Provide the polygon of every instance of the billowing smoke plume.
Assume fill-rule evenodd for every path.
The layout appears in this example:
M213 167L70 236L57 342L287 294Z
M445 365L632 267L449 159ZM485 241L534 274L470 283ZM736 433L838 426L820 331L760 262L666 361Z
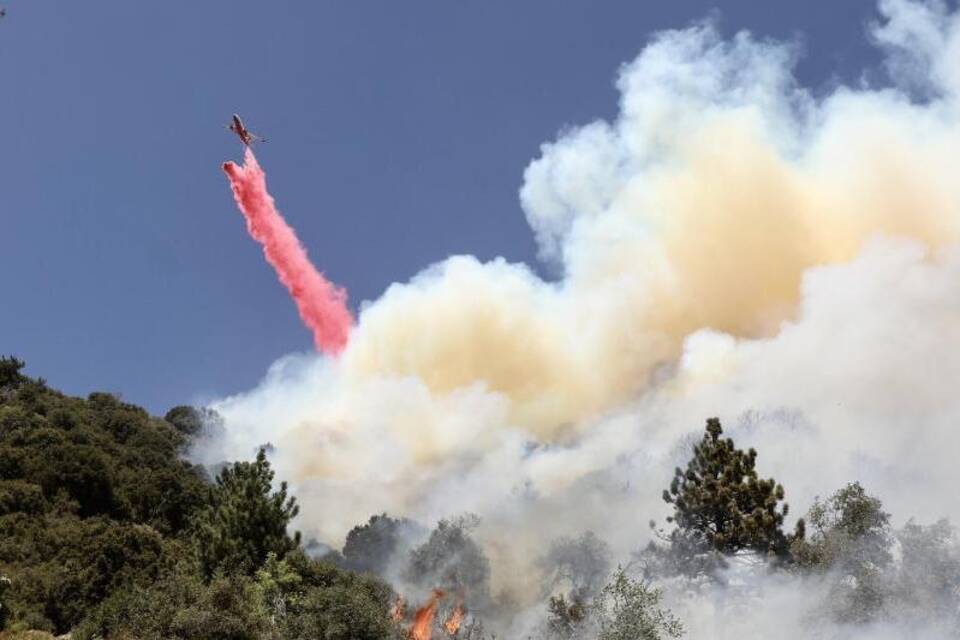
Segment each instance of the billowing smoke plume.
M520 197L543 256L563 269L560 282L544 282L523 265L452 256L366 304L340 360L294 355L276 363L258 389L214 404L230 428L216 456L247 456L257 443L272 441L279 475L294 484L303 507L299 528L338 547L351 527L382 511L428 523L469 510L483 518L474 535L491 561L491 596L520 610L539 604L550 541L596 530L618 562L648 541L648 521L665 515L660 493L689 454L689 436L716 414L740 445L758 448L760 474L782 481L795 514L849 481L860 480L900 519L960 516L955 495L960 469L957 465L960 362L960 187L955 160L960 152L960 32L957 18L939 4L884 0L870 36L883 52L889 80L881 86L842 86L821 97L798 85L792 73L796 49L741 33L725 41L710 23L657 34L619 74L620 113L613 122L595 122L560 134L526 170ZM743 620L756 636L777 616ZM786 587L771 592L772 603L789 595ZM511 623L521 630L527 618L518 613Z
M332 284L314 267L292 229L278 212L266 186L266 178L251 149L246 147L243 167L231 162L224 163L223 168L229 179L237 203L246 220L249 234L263 246L264 255L294 299L302 320L313 333L317 349L328 354L338 354L347 343L352 322L352 317L346 305L346 292Z

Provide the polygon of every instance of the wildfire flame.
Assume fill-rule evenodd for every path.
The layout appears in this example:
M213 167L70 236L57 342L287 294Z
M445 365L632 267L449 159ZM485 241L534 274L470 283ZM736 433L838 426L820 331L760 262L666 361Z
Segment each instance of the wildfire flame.
M445 623L444 627L447 633L452 636L456 635L463 621L464 617L463 599L461 598Z
M410 640L431 640L433 622L436 615L437 607L440 599L444 596L444 592L440 590L435 590L433 595L426 605L417 610L414 616L414 621L410 631Z

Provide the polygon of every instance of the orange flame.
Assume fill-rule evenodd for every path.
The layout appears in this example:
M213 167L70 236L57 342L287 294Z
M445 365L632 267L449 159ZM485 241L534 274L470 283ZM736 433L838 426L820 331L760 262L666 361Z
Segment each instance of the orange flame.
M444 596L444 592L440 590L435 590L433 595L426 605L417 610L414 616L414 621L410 631L410 640L431 640L433 623L436 613L438 602Z
M463 600L462 597L445 623L444 627L447 633L452 636L455 636L459 630L464 618Z

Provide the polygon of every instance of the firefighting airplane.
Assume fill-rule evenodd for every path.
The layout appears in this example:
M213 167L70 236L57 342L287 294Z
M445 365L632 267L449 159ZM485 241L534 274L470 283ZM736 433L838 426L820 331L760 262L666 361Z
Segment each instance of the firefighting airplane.
M251 132L246 128L237 114L233 114L231 123L228 127L229 130L237 134L243 144L249 147L255 142L264 142L267 140Z

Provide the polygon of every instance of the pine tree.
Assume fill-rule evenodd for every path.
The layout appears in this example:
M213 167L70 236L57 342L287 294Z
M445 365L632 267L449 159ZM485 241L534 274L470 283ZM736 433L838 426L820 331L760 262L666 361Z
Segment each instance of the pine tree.
M209 494L206 507L199 512L194 523L194 537L198 558L204 575L209 578L218 572L254 574L261 566L271 552L279 559L300 545L300 532L291 537L287 533L287 525L300 511L293 497L287 497L287 485L283 481L278 492L272 492L273 472L262 448L254 462L239 462L223 470Z
M707 419L705 434L700 443L694 446L693 455L685 471L677 468L669 489L663 492L663 499L674 506L674 515L667 520L676 524L678 534L685 539L694 538L725 555L746 549L783 558L789 558L790 540L803 537L803 521L799 522L794 537L785 535L782 528L789 506L783 502L785 489L773 479L759 479L755 468L757 453L752 448L745 452L735 447L734 440L721 438L723 431L718 418Z

